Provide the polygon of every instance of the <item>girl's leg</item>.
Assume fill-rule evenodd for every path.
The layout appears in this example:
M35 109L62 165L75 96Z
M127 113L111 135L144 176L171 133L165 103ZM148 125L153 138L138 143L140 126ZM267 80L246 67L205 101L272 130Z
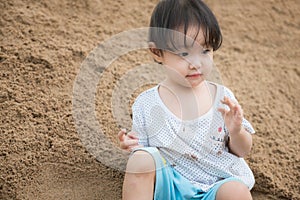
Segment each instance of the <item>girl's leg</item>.
M125 174L123 186L123 200L137 200L135 199L144 200L152 200L154 195L155 175L156 174L155 167L155 162L152 156L148 152L144 151L135 151L131 156L128 161Z
M248 188L242 183L238 181L230 181L225 183L217 190L216 200L252 200L252 197L250 192Z

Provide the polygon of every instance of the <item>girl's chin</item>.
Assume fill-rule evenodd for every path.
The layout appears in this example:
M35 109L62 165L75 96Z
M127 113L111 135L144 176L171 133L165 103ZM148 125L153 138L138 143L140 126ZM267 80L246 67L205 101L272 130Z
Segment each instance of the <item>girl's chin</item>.
M188 86L194 88L200 85L204 82L204 79L196 79L194 80L189 80L187 84L188 85L190 85Z
M185 87L191 88L195 88L202 84L204 80L198 81L200 80L196 81L190 81L184 84Z
M175 85L189 88L195 88L203 83L205 79L201 78L195 79L186 79L186 78L184 79L181 77L177 79L172 79L171 81L167 81L170 85L174 85L175 87Z

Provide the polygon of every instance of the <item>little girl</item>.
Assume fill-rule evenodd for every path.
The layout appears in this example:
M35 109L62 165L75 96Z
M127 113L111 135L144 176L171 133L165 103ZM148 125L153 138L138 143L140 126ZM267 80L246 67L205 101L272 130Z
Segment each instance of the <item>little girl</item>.
M252 199L250 191L254 184L254 178L250 169L242 157L246 156L250 151L252 144L252 139L251 135L254 131L251 125L243 116L243 111L231 91L222 85L206 81L206 77L210 74L213 66L213 52L221 46L222 37L217 20L210 9L200 0L164 0L159 2L152 14L149 32L149 49L155 61L162 64L165 69L166 79L154 87L140 94L132 106L133 124L132 132L127 134L124 129L118 133L121 148L132 152L127 165L123 188L123 199L130 200L152 199L165 200L198 199L216 199L245 200Z

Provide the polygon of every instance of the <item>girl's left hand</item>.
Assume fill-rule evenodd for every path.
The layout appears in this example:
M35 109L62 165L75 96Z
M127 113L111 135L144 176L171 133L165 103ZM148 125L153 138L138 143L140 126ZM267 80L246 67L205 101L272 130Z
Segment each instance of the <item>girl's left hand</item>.
M228 110L224 108L219 108L218 110L221 112L225 122L225 124L228 130L230 135L240 134L238 133L240 133L242 129L243 111L241 107L238 103L235 103L227 97L224 97L224 99L220 101L229 107L229 110Z
M138 143L138 137L136 133L135 132L131 132L127 133L126 129L121 129L119 133L118 132L118 137L121 149L128 151L132 151L135 148L140 147L144 147L140 145Z

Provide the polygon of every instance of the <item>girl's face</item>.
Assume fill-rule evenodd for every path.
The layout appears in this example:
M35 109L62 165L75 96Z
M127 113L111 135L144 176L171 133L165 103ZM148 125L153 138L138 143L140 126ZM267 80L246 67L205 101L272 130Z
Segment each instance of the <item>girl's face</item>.
M186 39L186 43L184 43L184 35L180 29L175 40L176 49L163 50L163 54L160 58L160 60L156 58L155 59L162 63L165 66L167 75L167 81L174 84L178 84L182 86L195 88L203 82L207 76L211 72L213 65L213 48L205 46L205 39L202 30L195 27L190 27L187 32Z

